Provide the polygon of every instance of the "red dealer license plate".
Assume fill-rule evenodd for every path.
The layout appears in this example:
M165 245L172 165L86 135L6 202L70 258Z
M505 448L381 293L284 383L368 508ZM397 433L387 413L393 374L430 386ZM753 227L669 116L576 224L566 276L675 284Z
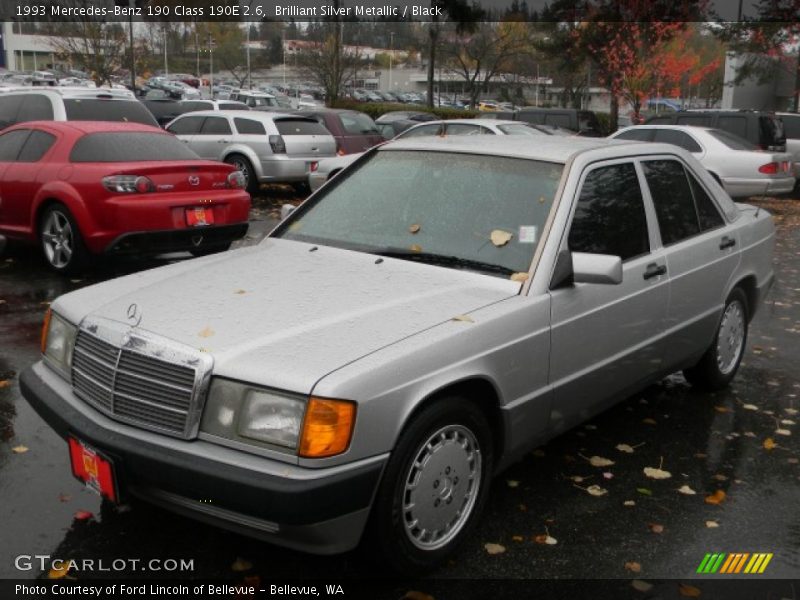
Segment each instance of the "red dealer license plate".
M72 472L74 476L85 483L87 487L113 502L117 502L118 496L113 464L110 460L95 449L73 437L68 438Z
M213 210L208 208L193 208L189 209L186 209L186 220L188 226L202 226L214 224L214 217Z

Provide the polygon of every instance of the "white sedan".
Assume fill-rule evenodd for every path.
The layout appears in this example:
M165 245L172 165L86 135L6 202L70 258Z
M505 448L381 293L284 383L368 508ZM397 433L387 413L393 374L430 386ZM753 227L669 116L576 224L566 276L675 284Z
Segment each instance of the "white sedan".
M677 145L692 153L729 194L733 199L766 194L779 194L791 192L795 185L795 174L792 154L761 151L750 142L726 131L706 127L662 125L644 125L625 128L611 135L611 139L662 142Z

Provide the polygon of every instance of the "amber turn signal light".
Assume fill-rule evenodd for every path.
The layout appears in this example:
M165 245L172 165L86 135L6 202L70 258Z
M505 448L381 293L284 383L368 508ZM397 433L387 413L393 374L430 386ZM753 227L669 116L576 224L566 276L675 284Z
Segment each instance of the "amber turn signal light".
M52 309L48 308L45 314L42 327L40 345L42 354L44 354L46 350L47 344L47 339L49 330L49 326L51 317L51 310Z
M307 408L302 430L299 447L299 456L307 458L319 458L331 456L344 452L349 446L355 422L356 404L348 401L325 399L312 397L309 401Z

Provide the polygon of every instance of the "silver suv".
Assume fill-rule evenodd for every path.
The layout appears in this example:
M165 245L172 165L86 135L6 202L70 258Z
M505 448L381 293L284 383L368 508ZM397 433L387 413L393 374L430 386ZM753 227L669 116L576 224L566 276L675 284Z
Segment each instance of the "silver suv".
M133 93L127 90L98 88L92 89L83 87L69 88L51 87L53 88L21 88L0 95L0 129L22 122L43 120L68 121L116 121L141 123L158 127L157 121L144 105L136 99Z
M255 194L261 183L277 182L304 185L312 168L322 158L334 156L336 152L336 141L327 129L312 118L289 114L234 111L200 111L181 115L165 127L203 158L223 161L233 165L246 176L248 193Z

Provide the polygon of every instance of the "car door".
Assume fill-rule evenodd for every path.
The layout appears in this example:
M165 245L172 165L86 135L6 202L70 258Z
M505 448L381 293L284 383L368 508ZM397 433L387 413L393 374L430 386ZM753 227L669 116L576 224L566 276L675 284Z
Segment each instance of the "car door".
M667 347L669 359L674 365L678 365L692 355L705 350L711 342L725 298L720 297L720 290L725 289L739 261L737 236L726 223L710 191L676 156L644 160L641 164L658 223L670 279L670 300L666 328L670 338Z
M196 151L194 144L194 140L205 120L206 116L182 116L171 123L166 130L175 135L182 142L186 144L191 148Z
M4 186L4 202L7 206L7 215L10 225L25 230L32 225L31 205L42 184L47 181L51 174L43 169L42 160L56 142L56 137L50 133L39 130L32 130L26 139L14 163L7 170L3 178Z
M224 150L233 142L233 135L230 123L227 117L221 116L207 116L199 131L194 137L191 144L192 148L197 152L200 157L213 160L219 160L224 153Z
M631 159L591 165L582 174L565 245L570 251L620 256L623 261L623 279L619 285L581 283L561 286L552 290L550 380L553 387L553 400L550 424L554 431L562 431L594 414L622 395L651 380L662 371L662 337L668 308L668 279L664 255L659 247L652 209L642 192L640 171Z
M22 148L30 133L30 129L19 129L0 134L0 231L7 233L20 230L19 210L13 198L14 194L14 177L15 163Z

